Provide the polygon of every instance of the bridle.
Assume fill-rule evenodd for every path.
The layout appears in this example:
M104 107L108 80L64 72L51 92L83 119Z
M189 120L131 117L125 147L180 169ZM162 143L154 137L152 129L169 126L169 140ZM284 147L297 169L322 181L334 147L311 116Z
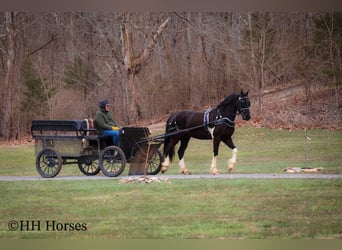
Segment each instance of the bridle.
M237 114L243 114L248 110L249 110L250 103L248 95L243 97L239 96L236 102L237 112ZM223 113L220 108L221 108L222 105L218 105L220 106L216 107L217 111L216 112L216 119L220 119L229 115L236 115L232 113L227 113L223 114ZM244 100L246 100L247 106L248 107L242 107L243 103L244 105Z
M244 114L248 109L249 111L249 103L248 105L249 100L248 96L242 97L240 96L238 99L237 103L239 103L239 105L236 105L239 107L237 111L238 111L238 114ZM247 100L247 107L242 108L243 100Z

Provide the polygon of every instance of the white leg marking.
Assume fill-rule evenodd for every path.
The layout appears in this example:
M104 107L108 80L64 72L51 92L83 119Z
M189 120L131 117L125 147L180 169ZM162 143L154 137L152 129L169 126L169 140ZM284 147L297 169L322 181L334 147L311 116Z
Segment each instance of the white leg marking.
M233 169L237 159L237 155L238 151L237 148L234 148L232 151L232 157L233 158L229 159L228 164L228 172L230 173Z
M181 170L185 169L185 165L184 158L182 158L179 162L179 166Z
M215 127L211 128L208 128L209 133L210 133L212 138L214 138L214 135L213 135Z
M162 166L161 173L165 173L167 171L170 164L170 159L168 155L164 160L162 164Z
M189 170L186 169L185 164L184 158L180 159L179 163L180 171L181 173L186 174L186 175L191 174Z
M210 170L212 174L219 174L219 172L217 168L217 157L215 156L213 156Z
M235 163L236 163L237 156L237 152L238 152L237 148L234 148L232 151L232 162Z

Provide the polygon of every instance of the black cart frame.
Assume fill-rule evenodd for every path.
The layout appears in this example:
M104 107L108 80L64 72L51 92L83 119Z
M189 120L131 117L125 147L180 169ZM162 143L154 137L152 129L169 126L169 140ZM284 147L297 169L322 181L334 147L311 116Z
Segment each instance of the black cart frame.
M130 163L129 175L143 174L154 175L159 173L161 169L162 155L159 148L163 141L150 139L151 133L147 127L124 127L120 130L119 145L115 147L112 143L112 138L105 137L101 137L99 131L95 128L93 119L85 119L83 120L33 120L31 128L32 135L35 140L36 168L41 177L50 178L57 176L61 170L62 165L71 164L77 164L81 172L86 175L97 175L101 170L107 177L114 177L118 176L124 171L126 163Z

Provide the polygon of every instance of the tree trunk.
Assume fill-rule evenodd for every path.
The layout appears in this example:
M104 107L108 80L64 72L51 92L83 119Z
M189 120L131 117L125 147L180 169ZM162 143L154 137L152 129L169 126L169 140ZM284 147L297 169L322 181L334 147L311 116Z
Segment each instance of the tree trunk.
M308 77L308 78L305 82L305 88L306 104L306 112L308 117L311 117L312 105L311 88L311 83L312 81L310 77Z
M335 73L337 69L335 62L334 54L336 53L338 56L338 48L338 45L336 49L337 51L335 53L335 43L333 35L334 33L334 15L332 12L330 15L329 13L330 23L331 23L329 28L329 22L325 19L324 18L326 27L329 39L329 53L331 68L333 74L332 74L335 93L335 102L336 108L338 111L339 107L338 86L338 84L339 84L337 80L336 73ZM337 121L339 124L340 120L340 114L341 113L337 112Z
M252 68L252 78L254 82L254 86L257 85L258 93L258 105L259 109L258 110L261 115L262 111L262 95L263 95L262 91L263 91L262 87L262 83L260 77L258 77L257 66L254 44L253 39L253 33L252 35L253 29L252 20L252 16L250 12L248 12L248 23L249 35L250 53Z
M261 46L260 51L261 49L261 59L259 65L260 63L260 77L258 90L259 96L259 109L260 113L263 113L263 95L265 83L265 72L266 54L266 33L265 29L264 29L260 31L261 33L261 43L260 41Z
M16 32L14 22L14 13L7 12L5 15L6 20L5 21L7 40L7 46L5 56L6 56L5 61L6 61L4 86L3 90L2 107L1 113L3 114L0 136L5 138L8 140L11 136L11 127L12 105L14 85L14 78L15 56L15 40Z
M147 45L140 54L136 57L134 57L133 52L133 43L132 36L131 32L127 26L129 22L129 14L125 13L123 16L123 20L121 26L121 38L123 46L124 66L126 73L125 82L123 83L124 113L124 122L128 124L139 119L141 115L140 106L138 102L137 93L135 83L135 75L139 73L142 68L142 64L146 62L150 55L159 37L164 29L166 28L169 21L168 17L159 27L148 42Z

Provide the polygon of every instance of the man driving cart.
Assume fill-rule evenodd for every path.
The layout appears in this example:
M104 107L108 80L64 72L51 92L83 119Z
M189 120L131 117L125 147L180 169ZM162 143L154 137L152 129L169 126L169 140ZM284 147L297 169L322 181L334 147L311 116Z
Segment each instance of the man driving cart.
M120 128L115 121L110 111L111 103L106 99L100 102L99 103L99 109L96 114L95 119L96 126L97 128L100 132L100 136L103 137L112 137L113 139L113 145L118 146L120 130Z

